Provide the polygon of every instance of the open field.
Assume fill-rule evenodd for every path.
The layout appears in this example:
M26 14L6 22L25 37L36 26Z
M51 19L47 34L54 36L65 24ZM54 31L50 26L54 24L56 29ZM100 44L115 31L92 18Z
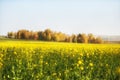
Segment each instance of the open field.
M50 42L30 41L6 41L2 40L1 42L0 40L0 80L119 80L120 78L120 44L87 44L67 43Z

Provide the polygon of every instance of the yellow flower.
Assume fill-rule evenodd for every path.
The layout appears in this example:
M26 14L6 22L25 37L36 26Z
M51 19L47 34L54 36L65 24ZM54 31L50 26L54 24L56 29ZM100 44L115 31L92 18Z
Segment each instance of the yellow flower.
M76 55L73 54L72 56L74 57Z
M0 55L1 59L3 56L3 54L1 52Z
M15 55L18 53L14 52Z
M80 60L79 59L78 64L82 64L82 61Z
M80 53L81 58L83 55L83 53Z
M59 78L55 79L58 80L62 80Z
M57 65L56 61L54 64L55 65Z
M49 62L44 63L47 65L48 63Z
M51 74L54 76L58 74L56 73Z
M43 58L42 54L40 57L41 58Z
M89 53L86 54L89 59Z
M84 67L82 66L79 68L82 70L84 70Z
M35 64L32 66L36 67L38 65Z
M92 68L93 64L94 63L89 63L89 67L90 65Z
M116 73L120 75L120 67L117 67L116 69Z
M77 68L79 65L80 64L77 64Z
M43 62L43 60L40 60L41 65Z
M106 67L108 67L108 64L106 64Z

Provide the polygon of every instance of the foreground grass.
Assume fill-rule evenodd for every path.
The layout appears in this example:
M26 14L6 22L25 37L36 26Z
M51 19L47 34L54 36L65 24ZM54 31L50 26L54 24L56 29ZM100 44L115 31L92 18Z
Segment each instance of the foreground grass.
M118 44L85 44L67 43L49 42L29 41L0 41L0 80L119 80L120 78L120 45Z

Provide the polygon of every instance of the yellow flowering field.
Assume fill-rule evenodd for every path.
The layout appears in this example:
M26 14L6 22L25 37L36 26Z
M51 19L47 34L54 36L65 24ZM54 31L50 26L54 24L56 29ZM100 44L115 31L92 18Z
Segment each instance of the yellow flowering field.
M120 44L87 44L67 43L49 42L29 41L1 41L0 44L0 80L120 80Z

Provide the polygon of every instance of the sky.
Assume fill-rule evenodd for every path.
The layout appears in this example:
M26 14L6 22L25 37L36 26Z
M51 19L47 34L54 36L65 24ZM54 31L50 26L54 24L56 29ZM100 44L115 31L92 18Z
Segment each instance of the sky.
M73 34L84 33L89 34L87 33L92 33L96 35L120 35L120 0L0 0L0 35L7 35L7 33L11 31L15 32L21 29L25 29L35 31L44 30L48 28L54 31L60 31L67 34Z

